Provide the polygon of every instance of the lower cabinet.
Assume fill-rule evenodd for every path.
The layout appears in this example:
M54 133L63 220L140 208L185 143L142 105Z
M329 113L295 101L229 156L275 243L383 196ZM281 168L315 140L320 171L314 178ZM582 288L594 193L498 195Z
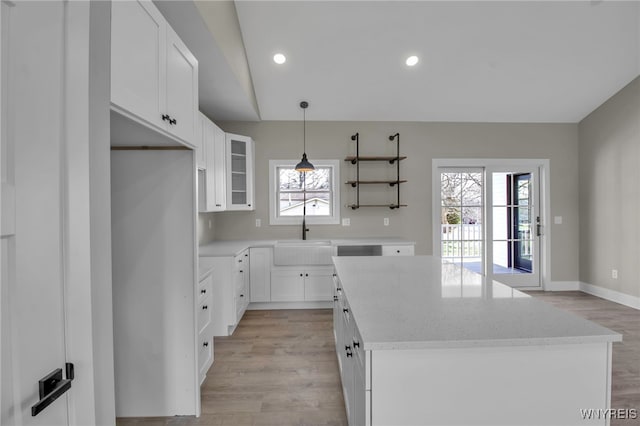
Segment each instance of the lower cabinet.
M212 266L215 271L215 282L213 288L213 295L212 330L213 336L226 336L231 335L248 307L250 300L250 287L249 278L250 264L249 249L246 249L236 256L224 256L214 257L204 256L200 257L200 264L204 266Z
M370 425L371 382L370 377L371 351L364 351L359 331L353 320L349 304L344 295L338 277L333 276L333 302L334 334L336 342L336 349L342 384L346 411L349 425L356 426Z
M267 302L271 301L271 269L273 262L273 248L252 248L249 249L250 255L250 272L249 277L251 302Z
M328 266L324 267L274 267L271 271L271 302L331 301L332 295L332 284L333 268Z
M199 279L199 283L197 311L198 321L198 354L199 376L200 385L204 382L206 375L214 360L214 346L212 326L213 298L213 275L211 271Z

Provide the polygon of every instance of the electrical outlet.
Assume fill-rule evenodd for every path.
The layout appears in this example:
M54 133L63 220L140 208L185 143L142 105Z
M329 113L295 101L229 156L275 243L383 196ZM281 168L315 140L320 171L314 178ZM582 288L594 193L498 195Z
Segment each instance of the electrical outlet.
M261 219L256 219L255 222L255 226L257 227L261 227Z
M350 218L343 218L342 221L342 226L350 226Z
M384 226L389 226L389 218L384 218L383 221Z
M618 270L616 269L612 269L611 273L612 279L618 279Z

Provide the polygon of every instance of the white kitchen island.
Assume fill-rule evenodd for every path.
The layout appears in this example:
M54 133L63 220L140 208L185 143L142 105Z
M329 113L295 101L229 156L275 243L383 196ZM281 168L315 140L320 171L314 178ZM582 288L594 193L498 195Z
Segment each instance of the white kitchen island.
M552 306L497 282L487 282L483 276L451 264L442 264L440 258L429 256L407 257L334 257L334 330L348 417L350 425L608 425L606 418L584 420L581 410L610 408L612 342L622 340L620 334Z

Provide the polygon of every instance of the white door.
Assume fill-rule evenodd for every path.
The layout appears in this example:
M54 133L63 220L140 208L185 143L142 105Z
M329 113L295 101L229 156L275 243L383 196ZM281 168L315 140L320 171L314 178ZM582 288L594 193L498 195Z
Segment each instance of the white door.
M486 168L487 220L487 276L498 281L514 287L537 287L541 286L540 273L540 230L541 224L538 167L510 167L494 166Z
M65 223L64 134L64 62L66 5L62 2L2 2L2 118L1 151L2 203L0 212L2 227L1 238L0 319L0 379L1 385L0 420L1 425L67 425L69 421L68 395L74 390L66 380L65 307ZM61 368L60 375L51 376L39 387L39 380Z

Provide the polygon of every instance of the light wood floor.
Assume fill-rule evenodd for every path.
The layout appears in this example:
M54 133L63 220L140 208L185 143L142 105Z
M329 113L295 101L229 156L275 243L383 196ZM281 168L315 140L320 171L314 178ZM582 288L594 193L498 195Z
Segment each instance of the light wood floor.
M198 419L190 417L131 419L118 419L119 426L201 425L236 425L240 426L261 425L285 426L292 425L347 425L332 333L332 314L330 310L282 310L278 311L247 311L233 336L215 339L215 361L202 388L202 416ZM612 408L632 408L640 410L640 311L578 292L531 292L530 294L563 309L570 311L623 334L623 342L614 344L613 359ZM611 426L630 426L640 424L640 420L614 420Z
M529 294L562 309L569 311L617 332L623 334L623 341L614 343L613 347L611 408L618 409L633 409L637 410L638 419L611 419L611 426L625 426L640 425L640 311L635 309L577 291L568 292L526 292Z

